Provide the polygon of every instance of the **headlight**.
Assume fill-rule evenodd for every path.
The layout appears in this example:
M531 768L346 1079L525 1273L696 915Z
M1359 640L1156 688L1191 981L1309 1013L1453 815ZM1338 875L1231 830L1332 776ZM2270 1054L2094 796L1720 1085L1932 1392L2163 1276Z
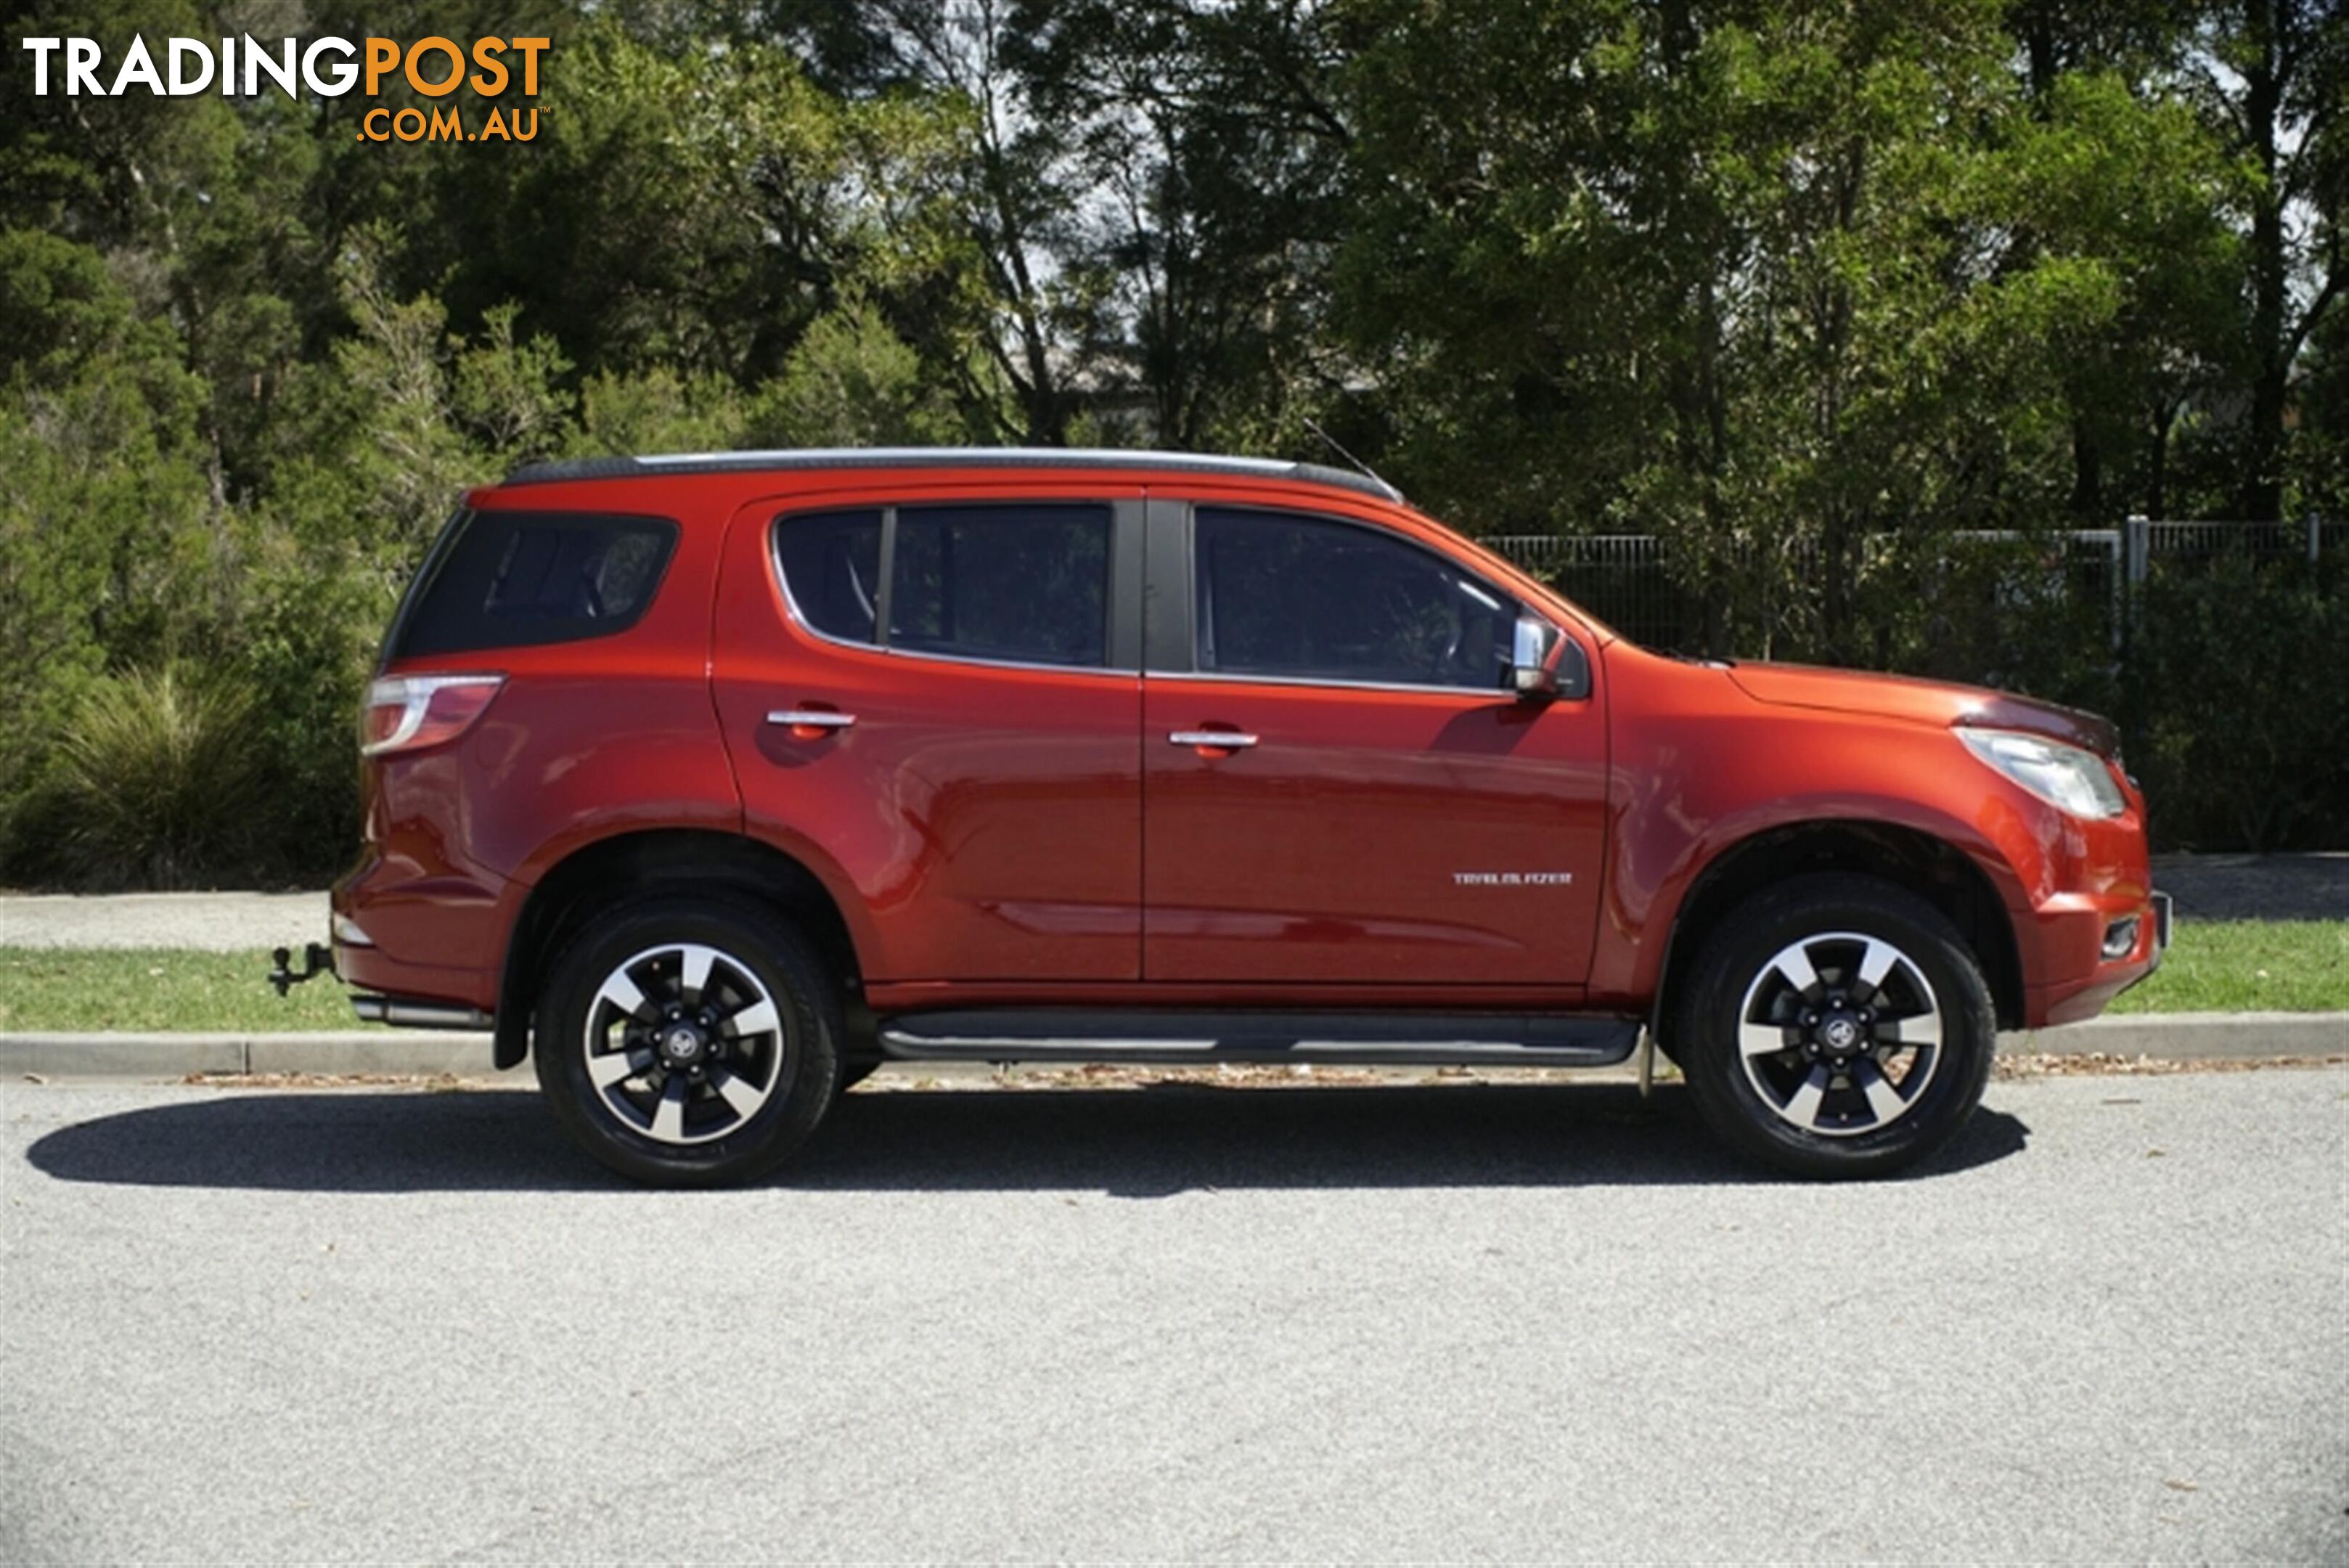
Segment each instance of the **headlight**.
M2127 805L2108 764L2094 753L2025 732L1960 725L1956 733L1980 760L2031 793L2068 814L2084 818L2099 819L2120 815Z

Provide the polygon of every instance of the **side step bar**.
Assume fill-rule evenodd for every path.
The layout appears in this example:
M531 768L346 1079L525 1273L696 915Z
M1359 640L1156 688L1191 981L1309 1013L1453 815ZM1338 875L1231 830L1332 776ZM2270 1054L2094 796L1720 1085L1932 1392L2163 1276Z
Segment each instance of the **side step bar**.
M460 1004L392 996L356 994L350 998L354 1012L360 1020L413 1028L471 1031L487 1031L494 1025L492 1014Z
M1174 1064L1237 1062L1358 1064L1591 1067L1615 1064L1631 1056L1641 1027L1638 1020L1578 1015L1248 1012L1141 1012L986 1010L905 1014L884 1021L876 1033L880 1051L889 1060Z

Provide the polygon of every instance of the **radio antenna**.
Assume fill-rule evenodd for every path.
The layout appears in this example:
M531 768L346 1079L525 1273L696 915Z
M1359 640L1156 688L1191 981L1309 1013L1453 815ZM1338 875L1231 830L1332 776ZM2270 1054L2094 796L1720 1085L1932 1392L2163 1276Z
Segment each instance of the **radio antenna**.
M1300 418L1306 426L1335 452L1349 466L1369 478L1400 501L1402 493L1335 439L1317 421L1309 415L1299 414Z

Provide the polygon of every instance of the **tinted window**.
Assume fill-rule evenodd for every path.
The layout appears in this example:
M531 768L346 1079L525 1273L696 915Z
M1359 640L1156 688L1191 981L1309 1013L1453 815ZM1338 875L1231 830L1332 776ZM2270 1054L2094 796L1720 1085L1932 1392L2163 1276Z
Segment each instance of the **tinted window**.
M872 510L792 516L779 524L778 551L792 599L805 623L821 633L848 640L874 641L883 513Z
M893 648L991 659L1074 666L1102 666L1105 660L1111 509L1101 505L1012 504L901 508L896 514L888 644Z
M567 641L612 634L630 627L651 603L675 544L678 525L665 519L484 511L459 520L453 538L436 556L396 636L395 658Z
M1506 680L1517 606L1430 552L1371 528L1269 514L1200 508L1195 522L1197 656L1201 670L1289 678L1500 689Z

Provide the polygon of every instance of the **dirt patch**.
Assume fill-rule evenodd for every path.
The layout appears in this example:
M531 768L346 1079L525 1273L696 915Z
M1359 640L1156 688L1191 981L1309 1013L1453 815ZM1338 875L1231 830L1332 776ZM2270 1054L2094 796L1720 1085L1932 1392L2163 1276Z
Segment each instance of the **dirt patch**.
M500 1082L450 1074L419 1075L380 1074L322 1074L290 1072L253 1074L196 1073L184 1075L180 1081L188 1085L241 1089L397 1088L434 1092L474 1091L507 1086Z
M2279 1068L2304 1069L2349 1063L2349 1056L2338 1054L2318 1056L2280 1056L2268 1058L2183 1060L2086 1053L2083 1054L2002 1054L1995 1059L1993 1077L2003 1080L2052 1076L2113 1075L2169 1075L2189 1073L2235 1073Z

